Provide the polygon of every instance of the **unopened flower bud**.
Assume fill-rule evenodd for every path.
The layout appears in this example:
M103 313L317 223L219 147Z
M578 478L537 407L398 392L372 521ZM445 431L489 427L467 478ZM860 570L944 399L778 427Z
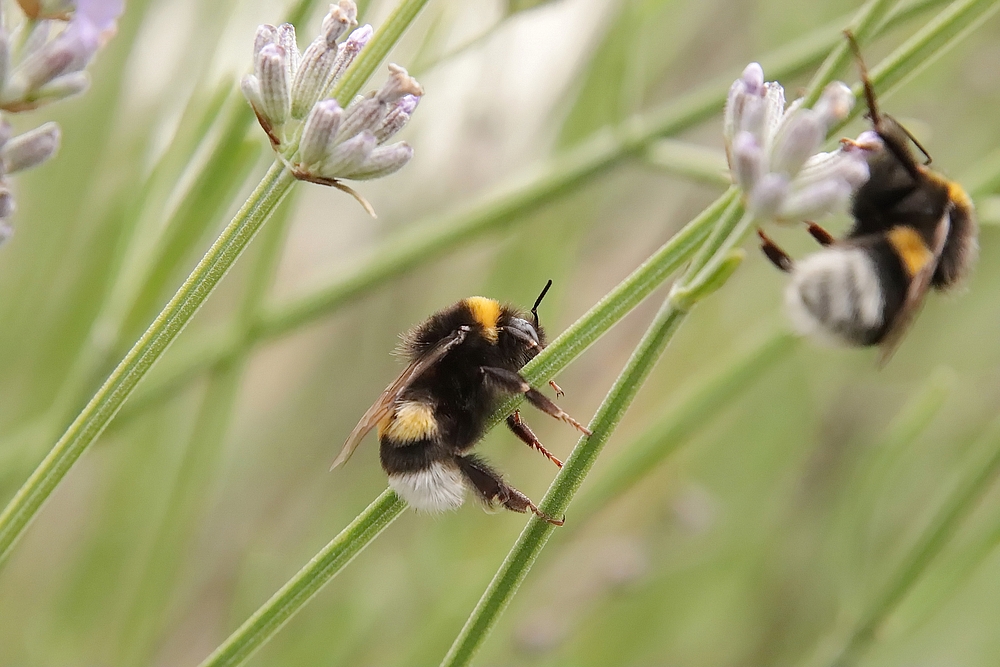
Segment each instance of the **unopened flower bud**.
M48 122L39 127L8 140L0 151L0 159L3 165L5 175L31 168L40 164L51 157L58 149L60 141L60 128L55 122Z
M13 216L16 209L16 205L12 194L8 188L4 185L0 184L0 220L6 220Z
M783 123L775 138L772 151L771 170L794 178L808 158L818 150L825 136L825 128L814 111L807 109L799 109Z
M315 105L306 120L299 145L299 161L306 166L315 164L324 158L340 123L343 111L335 99L328 99L319 102Z
M272 44L279 44L277 28L269 23L258 26L254 39L253 58L254 64L258 61L261 50L266 46Z
M776 217L778 210L787 194L789 189L789 179L782 174L768 173L762 176L757 184L750 193L747 207L757 216L763 218L772 218Z
M419 97L411 95L405 95L393 105L379 124L374 128L373 132L380 144L401 130L409 120L410 116L416 108L419 101Z
M751 133L743 131L736 135L732 145L733 159L732 173L736 183L746 191L751 190L757 183L765 169L763 151Z
M314 104L328 92L327 81L334 66L338 52L336 46L331 48L324 39L317 39L312 42L303 54L298 68L292 83L292 116L297 119L302 119L307 115Z
M285 50L280 46L273 44L264 46L259 56L257 64L257 75L260 89L261 113L272 124L272 129L276 129L283 125L287 118L290 110L290 96L285 59Z
M406 69L391 62L388 67L390 72L390 75L386 82L379 91L378 96L379 101L386 103L392 103L407 95L418 97L423 95L423 90L419 83L407 73Z
M839 81L834 81L827 85L814 108L820 121L827 128L834 126L847 118L855 102L854 96L850 88L845 84Z
M283 23L277 28L276 35L276 43L285 50L287 74L287 80L291 83L299 65L300 59L300 53L297 44L295 30L293 25L289 23Z
M90 82L90 74L84 70L63 75L56 78L37 89L34 96L39 99L55 100L62 99L85 92L89 88Z
M363 48L367 45L374 33L373 28L367 24L353 31L346 41L340 45L332 66L327 74L324 86L327 91L331 90L334 84L343 74Z
M322 36L330 47L335 46L337 41L342 34L352 27L357 24L357 8L354 2L347 0L342 0L338 5L331 5L330 10L324 18L321 29Z
M407 164L413 155L413 150L405 141L374 148L362 166L355 171L346 173L341 177L357 180L368 180L382 177L397 171Z
M845 210L850 200L852 189L849 183L839 180L826 180L802 189L793 189L782 201L774 217L787 220L805 220Z
M359 171L376 146L376 139L371 132L365 131L336 145L320 166L319 174L324 177L333 179L342 178L344 174Z

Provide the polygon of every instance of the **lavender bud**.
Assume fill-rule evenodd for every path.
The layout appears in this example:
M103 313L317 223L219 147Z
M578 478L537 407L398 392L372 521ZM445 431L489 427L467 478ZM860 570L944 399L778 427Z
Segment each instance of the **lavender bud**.
M724 137L729 144L741 126L741 120L747 101L761 96L763 84L763 72L761 66L755 62L748 65L739 79L732 84L728 95L724 113Z
M13 228L6 222L2 219L0 219L0 245L3 245L13 234Z
M328 99L319 102L312 108L305 122L298 150L299 154L299 161L304 165L311 165L323 160L340 123L343 111L335 99Z
M6 185L0 184L0 220L5 220L11 218L16 209L14 198L11 192L7 189Z
M329 47L324 39L319 38L311 43L302 56L300 64L292 83L292 116L297 119L304 118L309 112L312 107L329 89L326 84L337 57L337 49Z
M855 100L854 96L849 87L838 80L827 85L814 108L821 123L828 128L846 119L853 107Z
M764 218L774 218L778 210L787 194L789 187L789 181L783 174L767 173L762 176L758 183L750 193L747 206L756 216Z
M257 114L260 115L262 106L260 86L259 81L256 76L249 74L243 77L241 81L241 88L242 92Z
M397 171L407 164L413 155L413 149L405 142L398 142L390 145L376 147L371 153L360 168L352 172L344 173L343 178L358 180L366 180L383 177Z
M764 156L762 150L751 133L743 131L737 134L733 142L733 176L736 182L745 192L749 192L756 184L764 171Z
M54 155L58 149L60 141L60 130L57 124L53 122L48 122L39 127L15 137L7 142L0 151L0 160L3 164L4 172L8 174L31 168L40 164Z
M0 148L2 148L10 139L12 135L12 127L6 120L0 119Z
M374 93L355 100L347 107L339 132L339 141L355 136L363 130L368 130L374 133L374 129L380 124L385 114L385 106L377 98Z
M825 129L817 113L809 109L799 109L783 123L774 141L771 163L771 170L782 173L793 178L806 162L819 148L825 136Z
M256 63L259 59L260 53L263 48L270 44L280 44L278 37L278 31L273 25L267 24L259 25L255 35L253 51L253 62Z
M293 25L288 23L284 23L277 28L276 43L285 49L288 81L292 81L295 73L298 68L301 56L297 46L295 30Z
M87 90L90 84L90 74L84 70L63 75L56 78L39 88L35 93L35 97L53 100L62 99L79 94Z
M383 143L389 138L402 129L408 121L419 101L418 97L411 95L405 95L393 105L382 120L373 131L379 144Z
M790 220L801 220L814 218L845 210L850 200L852 188L846 181L826 180L802 189L795 189L786 196L777 210L777 217Z
M326 90L331 90L333 85L343 74L356 57L372 38L374 32L371 26L367 24L352 32L348 39L340 45L333 64L326 77L324 84Z
M419 83L413 78L409 76L405 68L390 62L389 66L390 76L380 90L378 94L379 101L386 103L394 102L404 96L409 95L418 97L423 95L423 90Z
M336 145L320 166L320 175L329 178L341 178L345 174L360 170L376 146L376 141L374 136L371 132L365 131Z
M347 0L343 0L337 5L331 5L330 10L324 18L321 29L322 36L330 47L334 47L339 37L351 27L357 24L357 8L354 2Z
M259 82L262 115L271 123L272 128L276 129L285 123L290 109L290 93L288 83L284 49L278 45L272 44L264 47L260 54L257 65L257 75Z

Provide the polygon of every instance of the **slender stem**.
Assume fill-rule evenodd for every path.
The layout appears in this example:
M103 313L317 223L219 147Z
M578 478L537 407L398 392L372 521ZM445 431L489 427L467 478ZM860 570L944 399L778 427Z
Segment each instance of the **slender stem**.
M143 377L187 324L259 230L270 214L286 194L295 179L279 162L275 162L235 216L164 309L134 346L6 507L0 517L0 563L5 561L14 544L48 497L83 452L100 434Z
M79 457L101 433L145 375L184 328L238 258L296 181L280 161L275 161L232 220L176 293L0 514L0 567L4 563L14 545L49 496ZM403 0L335 86L334 95L342 101L352 99L428 0Z
M557 476L540 504L541 509L552 516L562 516L608 440L686 314L665 302L598 410L590 425L593 436L582 438ZM457 667L468 665L514 595L555 528L552 524L536 518L531 518L481 598L442 662L442 667Z
M1000 474L1000 419L992 425L981 446L987 453L987 458L970 467L971 473L946 500L921 536L902 560L900 565L888 583L863 616L837 656L830 664L834 667L846 667L855 663L860 656L875 639L877 632L883 623L920 579L935 558L949 542Z
M659 464L702 428L712 423L718 414L766 372L785 359L797 348L798 338L786 333L772 335L749 353L730 363L691 392L681 405L670 411L625 447L610 463L608 468L589 484L588 488L574 504L573 520L566 528L575 530L586 524L590 517L632 488Z
M203 662L199 667L232 667L242 664L281 629L295 613L311 599L345 566L401 514L408 505L388 488L280 589Z
M672 299L668 297L600 406L589 427L593 435L581 439L554 480L538 507L551 516L563 515L594 463L687 313L674 305ZM551 523L532 517L484 593L442 662L442 667L457 667L468 665L523 581L554 529ZM716 216L716 228L730 228L742 210L734 198L727 203L723 214ZM526 367L524 374L531 382L538 374L537 366L531 374Z
M330 284L282 305L268 308L252 326L220 337L211 333L212 340L190 343L197 350L187 351L140 392L145 405L155 404L158 398L186 384L206 368L246 351L248 345L270 340L315 321L378 286L477 237L529 220L527 214L607 172L657 139L692 126L718 112L722 106L733 76L723 76L661 108L629 119L614 129L599 133L575 149L554 158L525 177L492 190L477 201L449 214L415 222L386 243L375 255ZM761 59L769 77L780 78L801 73L822 60L829 50L843 40L841 30L850 18L840 18ZM880 35L943 3L943 0L920 0L895 7L874 32Z

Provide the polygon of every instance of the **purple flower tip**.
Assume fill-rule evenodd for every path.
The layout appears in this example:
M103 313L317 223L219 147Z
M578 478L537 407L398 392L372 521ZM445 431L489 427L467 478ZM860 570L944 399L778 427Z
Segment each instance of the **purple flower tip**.
M365 46L371 39L373 37L374 31L370 24L366 24L353 31L346 42L348 44L359 50Z

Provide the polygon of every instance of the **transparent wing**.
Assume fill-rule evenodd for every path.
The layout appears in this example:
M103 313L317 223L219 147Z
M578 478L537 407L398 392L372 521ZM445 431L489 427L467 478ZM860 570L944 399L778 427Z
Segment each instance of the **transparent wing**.
M395 402L399 397L413 382L417 378L436 363L451 349L463 341L470 328L462 327L437 343L430 351L408 365L402 372L382 393L376 401L366 412L352 431L338 456L331 466L331 470L346 462L370 430L381 421L392 414Z
M919 312L935 271L939 263L950 229L950 207L942 217L937 226L934 238L933 257L911 280L902 309L892 327L886 334L880 344L878 359L878 366L883 368L898 347L916 316Z

